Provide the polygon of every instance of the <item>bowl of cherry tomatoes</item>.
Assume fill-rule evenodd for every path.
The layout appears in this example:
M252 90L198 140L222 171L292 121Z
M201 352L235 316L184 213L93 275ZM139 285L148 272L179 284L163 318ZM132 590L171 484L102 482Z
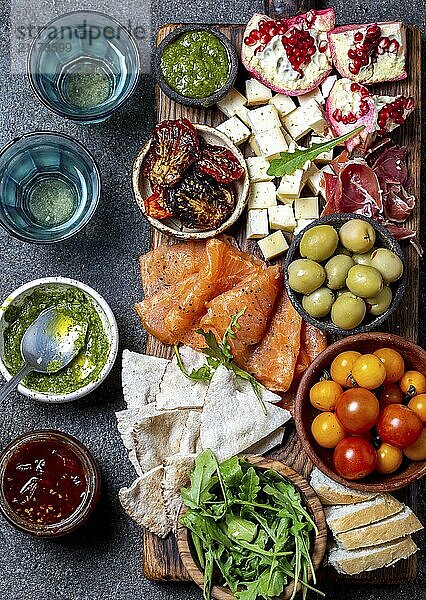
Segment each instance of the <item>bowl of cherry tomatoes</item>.
M387 333L375 332L355 335L337 341L320 354L305 372L298 387L295 403L295 421L298 435L305 450L315 465L335 481L355 489L366 491L389 491L402 488L426 475L426 351L404 338Z

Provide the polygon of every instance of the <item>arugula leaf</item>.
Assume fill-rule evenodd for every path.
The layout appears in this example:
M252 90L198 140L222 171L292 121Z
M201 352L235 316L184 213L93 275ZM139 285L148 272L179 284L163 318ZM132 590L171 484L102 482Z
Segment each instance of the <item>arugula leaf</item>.
M226 485L231 487L236 486L240 482L243 477L243 474L239 459L234 456L219 465L219 470L222 476L223 480Z
M208 364L204 364L197 370L193 369L191 373L187 372L184 365L177 345L174 345L174 353L176 357L178 365L181 371L188 379L196 381L208 381L212 379L213 372Z
M260 587L260 581L253 581L251 582L245 583L246 588L244 590L238 591L234 594L237 600L255 600L258 598L258 594Z
M218 464L215 456L211 450L206 449L197 456L195 460L195 467L190 476L191 487L187 489L183 488L181 491L182 498L186 506L193 508L197 508L201 502L214 497L209 492L209 490L212 486L211 476L218 470Z
M293 153L285 152L280 152L280 157L272 160L268 169L267 174L273 176L280 177L293 174L296 170L302 168L306 162L315 160L321 153L329 151L342 142L347 140L361 132L366 127L362 125L351 132L323 143L318 144L314 144L309 148L300 150L296 148Z
M242 478L240 486L240 499L250 502L254 502L260 489L259 478L256 473L253 467L250 467L247 471Z
M230 538L234 540L240 540L248 542L253 542L257 535L257 525L246 519L232 515L233 514L227 514L225 520L227 527L227 533Z

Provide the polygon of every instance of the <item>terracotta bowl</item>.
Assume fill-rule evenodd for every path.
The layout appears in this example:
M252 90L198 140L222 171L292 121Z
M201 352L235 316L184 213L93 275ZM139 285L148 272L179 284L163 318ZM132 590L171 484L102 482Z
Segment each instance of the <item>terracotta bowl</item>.
M241 178L230 185L236 201L234 210L230 217L217 228L207 230L185 228L178 218L170 218L161 221L146 215L144 201L152 192L149 180L141 174L142 164L151 144L151 138L139 152L133 166L132 177L132 185L136 201L142 213L152 226L164 234L185 240L198 240L211 238L229 229L240 217L247 203L249 188L249 181L245 159L240 151L227 136L212 127L196 124L195 126L199 135L209 144L223 146L233 153L244 168L244 173Z
M390 317L401 301L405 290L407 277L405 255L396 239L389 233L387 229L375 221L362 215L355 215L351 213L340 213L322 217L314 221L295 236L287 253L284 271L286 291L294 307L304 320L320 329L335 335L350 335L370 331L378 328L380 324ZM381 315L374 317L367 315L358 327L348 330L343 330L332 323L330 315L319 319L311 317L302 307L302 294L296 293L290 288L288 280L288 266L295 260L301 258L299 249L301 240L305 232L313 227L320 225L331 225L338 231L343 224L354 218L363 220L371 224L376 234L376 246L388 249L396 253L404 264L404 272L402 276L397 282L390 284L393 296L392 302L386 311Z
M315 359L305 372L297 390L294 415L297 432L304 449L314 464L324 473L337 482L354 489L373 492L393 491L405 487L426 475L426 461L413 462L405 459L399 469L393 474L385 475L375 472L368 477L358 481L350 481L337 474L333 465L333 450L322 448L315 441L311 432L311 424L314 418L319 412L311 404L309 400L309 392L311 388L318 380L324 370L329 370L332 361L340 352L354 350L363 353L371 353L382 347L389 347L398 351L403 357L407 368L414 369L426 373L426 351L413 343L401 337L387 333L375 332L368 334L360 334L341 339L330 346Z
M313 519L318 529L318 534L315 538L312 549L311 557L315 572L319 568L324 557L327 541L327 530L323 508L316 494L307 481L298 473L288 466L281 462L259 456L249 455L244 457L252 464L260 468L275 470L292 483L300 493L304 501L305 506ZM177 541L180 557L186 569L194 582L203 588L204 574L197 561L190 540L187 528L182 526L178 526L177 535ZM235 600L235 596L225 586L214 585L212 589L212 596L218 600ZM294 585L292 583L287 586L277 600L287 600L291 597ZM182 505L179 518L186 512L186 507ZM309 574L310 582L313 574ZM300 583L297 590L301 588Z

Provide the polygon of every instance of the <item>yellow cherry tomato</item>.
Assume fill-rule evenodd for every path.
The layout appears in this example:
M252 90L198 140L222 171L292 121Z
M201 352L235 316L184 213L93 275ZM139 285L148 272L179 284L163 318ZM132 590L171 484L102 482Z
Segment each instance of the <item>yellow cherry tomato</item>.
M403 450L404 454L411 460L416 461L421 461L426 459L426 428L424 428L422 433L419 438L414 444Z
M358 385L369 390L374 390L383 384L386 376L386 370L384 365L378 357L373 354L364 354L355 361L352 368L352 375Z
M319 410L324 411L333 411L335 407L337 400L343 392L342 386L334 381L330 380L324 380L316 383L310 390L310 401L313 406Z
M409 393L412 395L416 395L423 394L426 390L426 377L421 373L417 371L411 370L405 372L401 378L399 384L403 393Z
M325 448L335 448L340 441L345 437L345 432L341 424L334 413L330 412L323 412L316 416L312 423L311 428L312 434L316 442L321 446Z
M424 423L426 423L426 394L419 394L411 399L409 403L408 402L408 407L416 413L422 421Z
M345 351L336 356L331 365L330 372L332 379L344 387L355 387L355 383L351 377L353 363L362 355L358 352L354 351Z
M386 375L384 383L393 383L398 381L403 375L405 371L405 367L404 360L401 354L395 350L390 348L382 348L372 353L376 356L381 360L385 367Z
M387 474L395 472L400 466L402 462L403 458L403 454L402 450L391 445L383 442L377 451L378 461L376 469L383 474Z

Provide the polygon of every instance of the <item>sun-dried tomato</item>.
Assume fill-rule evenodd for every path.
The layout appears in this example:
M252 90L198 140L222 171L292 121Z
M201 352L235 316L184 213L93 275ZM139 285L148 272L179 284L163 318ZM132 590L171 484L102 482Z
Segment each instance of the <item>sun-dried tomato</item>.
M177 185L171 189L167 199L167 205L170 211L181 220L182 224L188 227L205 229L216 228L222 224L230 215L234 209L235 199L232 191L224 187L211 178L198 174L195 170L191 169Z
M162 186L169 187L174 185L180 180L187 169L196 159L198 155L198 136L195 128L186 118L176 120L167 120L160 123L153 129L151 146L145 158L142 170L143 175L149 178L152 186Z
M234 154L227 148L220 146L208 144L201 139L200 148L200 158L195 165L198 172L212 177L220 183L226 184L239 179L244 173L244 168Z
M145 210L146 214L151 217L160 220L162 220L173 216L173 213L169 211L166 204L168 192L165 188L157 187L149 197L144 200Z

